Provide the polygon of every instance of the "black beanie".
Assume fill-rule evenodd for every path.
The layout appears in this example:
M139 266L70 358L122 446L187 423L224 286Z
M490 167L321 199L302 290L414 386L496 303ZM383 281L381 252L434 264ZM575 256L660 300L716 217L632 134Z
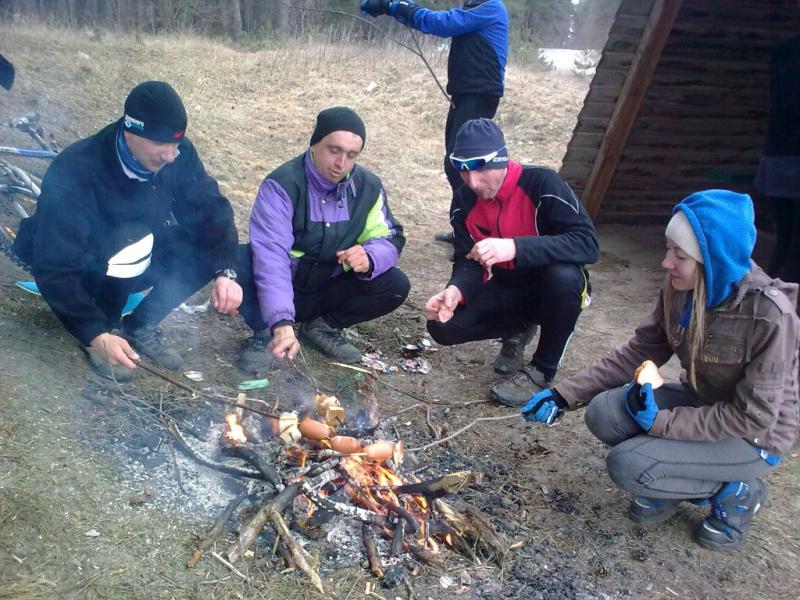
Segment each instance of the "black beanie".
M361 118L352 110L346 107L333 107L322 111L317 115L316 125L311 137L310 145L313 145L329 134L335 131L346 131L351 132L361 137L362 141L362 150L366 139L366 132L365 125Z
M124 129L131 133L154 141L168 143L178 143L184 136L187 125L187 116L183 103L174 89L168 83L156 81L146 81L136 86L129 94L125 102L123 124Z

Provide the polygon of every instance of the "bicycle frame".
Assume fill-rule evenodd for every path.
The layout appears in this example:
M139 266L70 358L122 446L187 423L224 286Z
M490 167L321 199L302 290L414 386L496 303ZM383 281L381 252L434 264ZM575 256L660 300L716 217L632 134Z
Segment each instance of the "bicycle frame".
M51 150L41 150L22 148L0 146L0 154L7 155L13 155L31 158L48 159L54 159L58 154L58 152Z

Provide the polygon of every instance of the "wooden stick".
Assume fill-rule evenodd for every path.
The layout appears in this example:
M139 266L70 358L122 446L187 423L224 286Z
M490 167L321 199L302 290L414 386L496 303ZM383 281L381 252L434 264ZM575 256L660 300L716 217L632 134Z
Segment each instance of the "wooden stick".
M515 418L518 419L522 417L516 412L515 414L490 417L480 417L475 419L469 424L448 436L419 447L408 449L409 452L419 452L448 441L468 430L478 423L484 421L491 421Z
M264 416L275 419L279 419L280 415L278 413L256 409L246 405L239 404L235 401L224 397L218 394L210 394L199 390L148 364L140 358L137 362L137 365L146 371L177 387L189 392L195 396L200 397L233 407L242 409Z
M367 554L368 561L370 566L370 570L373 576L378 577L383 577L383 567L381 559L377 552L375 540L371 528L369 524L364 523L362 526L362 538Z
M405 522L403 519L399 519L395 527L390 553L390 557L395 557L400 555L403 551L404 531L404 526Z
M228 558L233 564L252 545L257 537L264 527L271 519L271 510L277 508L279 513L298 496L301 490L299 483L293 483L287 487L274 497L272 501L262 507L240 531L239 538L231 547L228 552Z
M240 494L231 500L227 505L213 526L209 529L193 554L187 563L187 568L193 568L213 542L218 538L223 531L225 525L233 513L248 495L248 490L243 490Z
M270 519L277 531L279 535L285 543L294 563L302 571L309 577L316 588L320 593L324 595L325 591L318 573L316 571L316 566L312 566L316 562L313 557L304 550L294 538L289 530L288 526L281 515L281 509L277 508L274 503L270 503L268 511Z
M285 487L276 469L254 450L243 445L231 443L223 447L223 453L240 458L256 468L263 478L271 484L277 493Z
M225 465L212 460L202 455L191 447L186 441L175 423L171 421L168 425L168 430L173 436L183 450L189 454L194 460L203 465L227 474L243 477L247 477L255 479L262 479L262 474L255 470Z
M222 564L227 567L230 571L245 581L249 582L250 579L221 556L217 553L213 551L209 553L217 560Z
M411 544L407 544L409 552L417 558L424 562L435 565L442 565L444 561L444 557L442 553L434 553L427 549Z

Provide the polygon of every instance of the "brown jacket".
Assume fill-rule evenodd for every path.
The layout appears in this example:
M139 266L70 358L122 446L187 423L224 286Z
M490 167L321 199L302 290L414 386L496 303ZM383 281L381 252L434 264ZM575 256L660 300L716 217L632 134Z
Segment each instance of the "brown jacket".
M706 329L704 347L696 361L697 396L706 403L699 407L682 407L659 411L650 434L657 437L696 441L713 441L733 437L740 437L775 454L782 454L789 450L798 438L800 418L800 406L798 402L798 347L800 343L800 321L796 313L798 286L769 278L754 262L728 301L706 313ZM643 361L649 358L661 367L675 352L684 370L689 360L689 349L684 337L684 329L677 324L680 310L671 310L671 330L678 333L668 339L663 326L663 293L653 312L642 321L631 340L594 365L559 383L555 387L573 409L589 402L602 391L622 386L631 380L634 370ZM686 371L680 378L686 386Z

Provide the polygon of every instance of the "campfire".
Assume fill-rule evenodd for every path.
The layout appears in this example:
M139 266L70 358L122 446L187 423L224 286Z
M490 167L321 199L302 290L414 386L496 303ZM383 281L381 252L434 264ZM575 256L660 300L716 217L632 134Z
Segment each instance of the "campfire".
M238 538L227 550L227 560L217 554L213 555L239 574L234 564L251 549L266 526L272 525L277 537L271 551L280 555L287 567L300 569L320 592L324 592L318 561L302 546L300 534L313 539L313 531L336 519L357 523L371 574L382 578L386 565L407 556L426 563L442 564L443 553L453 548L476 560L478 554L501 561L508 547L490 524L475 508L456 509L442 499L481 479L482 474L464 470L425 480L417 475L425 469L407 469L403 441L382 439L378 427L374 377L359 384L359 394L366 399L367 418L349 418L335 396L320 394L291 411L274 414L264 410L251 410L253 401L240 394L235 408L226 415L224 429L219 441L220 460L199 454L188 442L174 422L169 429L184 449L201 464L248 481L245 489L231 501L199 545L188 563L191 568L218 538L241 504L248 500L252 507L250 514L239 519Z

